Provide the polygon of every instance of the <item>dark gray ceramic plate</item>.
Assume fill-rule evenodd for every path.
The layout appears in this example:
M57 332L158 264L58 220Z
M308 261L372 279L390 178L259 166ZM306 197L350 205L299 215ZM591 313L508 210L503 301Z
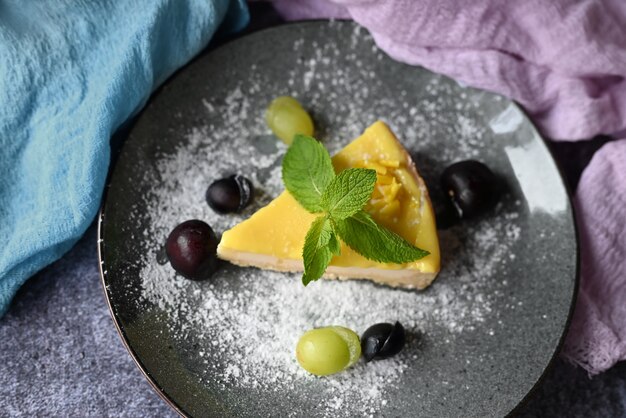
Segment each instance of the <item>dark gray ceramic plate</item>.
M567 323L577 282L577 243L571 206L559 172L537 131L514 104L499 96L464 87L425 70L396 63L379 51L366 33L348 22L311 22L283 26L259 32L224 45L188 66L159 91L143 112L130 134L112 175L100 221L100 253L104 285L114 320L132 356L158 392L181 413L193 416L502 416L511 412L535 386L558 351ZM349 142L379 117L387 121L413 155L429 186L436 210L440 210L443 197L438 187L438 175L452 162L473 157L489 164L502 180L505 192L497 208L479 219L440 230L443 269L437 281L423 293L394 290L359 281L319 281L303 289L297 276L224 265L211 281L200 283L179 278L162 259L160 248L170 230L178 223L191 218L205 219L219 233L253 213L281 191L280 164L285 148L266 128L262 116L268 101L281 94L295 95L313 112L319 137L332 152ZM332 324L346 325L360 333L374 322L397 320L404 324L410 336L405 351L391 360L358 364L347 372L321 379L307 375L298 368L293 353L298 336L311 327ZM212 180L237 171L251 178L257 190L255 202L240 215L215 215L204 202L204 191Z

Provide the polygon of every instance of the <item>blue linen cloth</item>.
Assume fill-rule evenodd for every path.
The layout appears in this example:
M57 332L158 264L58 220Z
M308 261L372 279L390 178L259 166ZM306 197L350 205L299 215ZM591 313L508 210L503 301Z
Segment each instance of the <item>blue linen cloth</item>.
M142 107L152 91L170 75L200 51L217 31L231 32L243 29L249 18L245 0L4 0L0 5L0 315L4 314L18 288L32 275L67 252L92 222L99 207L110 159L110 139L114 131Z

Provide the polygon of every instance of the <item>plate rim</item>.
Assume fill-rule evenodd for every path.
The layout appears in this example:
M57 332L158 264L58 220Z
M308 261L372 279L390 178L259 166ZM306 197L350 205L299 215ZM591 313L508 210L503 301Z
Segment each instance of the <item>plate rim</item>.
M515 101L509 99L514 107L524 115L530 122L533 129L537 134L540 139L539 143L545 150L554 164L557 170L560 184L565 192L572 216L572 221L574 233L576 256L574 278L574 284L569 304L569 308L566 320L558 342L548 362L540 376L527 393L511 411L505 417L511 417L516 416L520 411L530 400L545 380L554 367L557 359L564 345L573 317L580 285L581 258L580 249L580 233L578 227L578 217L576 208L573 197L574 193L566 182L563 168L559 162L555 157L554 153L548 142L537 128L527 112Z
M107 184L103 196L103 202L97 216L97 246L98 264L101 284L105 299L112 321L119 336L123 344L134 363L141 372L152 388L159 396L163 400L177 413L182 417L190 417L191 415L185 411L182 407L161 388L153 377L149 373L137 354L131 346L125 331L122 327L111 303L111 299L105 278L105 262L103 253L104 247L104 240L102 236L105 214L106 200L111 179L107 179Z
M206 48L184 65L173 73L158 87L152 92L143 107L127 122L129 126L115 155L111 155L111 162L102 196L101 205L97 215L97 249L99 273L105 299L114 326L123 344L136 366L155 392L178 414L182 417L193 417L180 405L156 382L129 343L126 333L122 327L111 303L111 298L106 284L104 249L103 226L105 222L107 201L112 175L116 168L117 158L122 153L128 139L129 133L152 101L158 97L161 90L165 86L179 74L200 59L243 38L263 32L278 30L284 26L305 25L334 22L355 24L361 26L349 19L312 19L285 22L243 33L218 44L214 45L209 44ZM574 232L576 256L573 289L570 297L568 313L557 344L542 372L530 389L506 415L506 417L515 417L534 395L552 370L563 347L570 327L574 312L580 284L581 257L580 252L580 233L578 227L578 217L573 197L574 193L566 182L562 166L555 157L547 141L538 129L526 111L514 100L502 95L517 110L522 113L529 122L541 145L557 169L559 183L565 192L572 217L572 224ZM411 65L453 81L457 81L448 76L418 65ZM487 90L474 88L492 94L501 95Z

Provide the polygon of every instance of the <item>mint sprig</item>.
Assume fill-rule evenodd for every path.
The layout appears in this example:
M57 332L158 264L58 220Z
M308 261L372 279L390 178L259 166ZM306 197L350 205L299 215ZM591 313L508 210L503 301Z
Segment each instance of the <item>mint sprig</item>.
M352 168L335 175L330 156L322 144L310 136L296 135L283 160L282 167L283 182L291 195L309 212L323 214L312 223L306 236L302 254L304 263L304 273L302 279L304 285L316 280L323 275L333 256L340 255L339 237L352 249L366 258L377 262L396 263L407 263L424 257L430 253L414 246L395 233L377 224L363 208L370 198L376 184L376 172L370 169Z

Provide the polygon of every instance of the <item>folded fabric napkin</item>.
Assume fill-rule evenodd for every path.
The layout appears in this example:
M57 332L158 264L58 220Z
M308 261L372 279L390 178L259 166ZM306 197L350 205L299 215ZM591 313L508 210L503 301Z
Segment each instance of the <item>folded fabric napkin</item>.
M243 0L112 0L84 1L62 0L30 1L10 0L0 3L0 239L0 316L6 311L13 296L21 284L39 269L59 258L75 243L93 220L99 207L110 158L109 141L113 132L141 107L155 88L206 46L216 30L237 31L248 23L247 6Z
M508 96L522 104L543 133L554 140L571 140L588 139L600 133L610 134L618 140L606 144L595 155L583 174L574 198L581 241L581 283L575 312L562 354L571 361L582 366L592 374L605 370L618 361L626 359L626 206L626 35L626 3L622 0L530 0L505 2L494 0L467 2L447 0L273 0L274 6L287 20L326 17L351 18L369 30L379 46L395 59L411 64L420 65L468 84Z

